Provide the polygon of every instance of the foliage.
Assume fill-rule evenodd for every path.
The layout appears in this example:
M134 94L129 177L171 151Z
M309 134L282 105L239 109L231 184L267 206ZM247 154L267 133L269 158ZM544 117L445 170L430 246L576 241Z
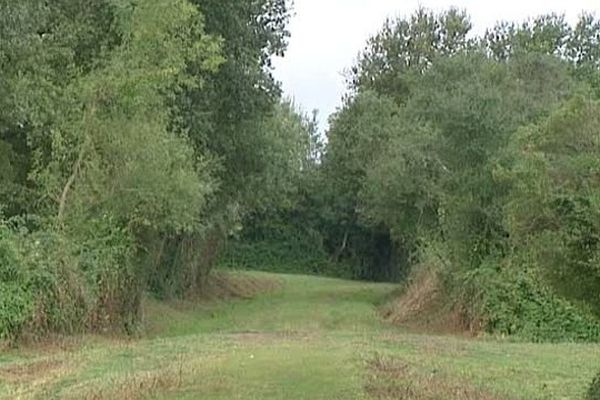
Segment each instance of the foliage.
M129 331L133 329L139 313L140 297L132 265L132 248L127 234L116 227L109 221L90 221L90 230L84 235L79 236L81 242L76 244L62 233L46 228L28 232L20 222L1 226L2 269L3 273L0 279L3 295L0 337L13 340L25 336L34 339L49 333L76 333L91 329L98 331Z
M392 267L394 257L398 256L400 264L404 263L402 250L392 245L388 232L377 227L373 229L361 221L358 211L360 206L358 196L364 184L366 174L372 164L394 134L401 121L398 109L393 100L370 91L364 91L348 101L345 109L331 119L331 128L328 133L328 146L322 162L322 181L319 189L323 191L323 203L326 207L323 217L327 224L325 232L326 245L334 261L349 263L355 267L357 278L382 280L399 278L399 272Z
M600 103L577 97L539 124L522 129L514 139L514 154L515 162L507 177L513 184L511 198L507 206L507 222L516 251L527 254L560 293L575 300L587 302L594 307L596 313L600 313L600 299L597 292L600 285L599 261L600 209L598 180L600 145L598 132L600 128Z
M12 232L5 225L0 225L0 266L1 270L0 281L0 339L12 339L21 331L33 309L33 302L30 294L23 287L23 273L18 256L16 241Z
M586 400L596 400L600 399L600 372L593 380L588 390Z
M241 213L289 201L307 144L292 106L281 105L278 85L270 75L270 56L284 52L288 11L285 1L254 2L251 6L207 1L123 0L38 2L29 0L21 2L0 1L0 87L4 94L0 102L0 206L4 212L1 269L8 273L0 279L3 295L2 336L15 340L25 331L35 337L50 333L116 330L134 331L139 319L141 294L148 288L163 296L182 296L201 289L224 236L236 227ZM248 174L238 174L238 160L247 159Z
M360 55L357 65L353 68L349 80L350 86L354 91L371 90L392 97L397 101L402 102L411 95L412 87L411 80L420 75L440 58L463 52L473 45L467 37L472 27L470 20L466 13L455 8L437 15L422 7L408 18L388 19L379 33L369 39L366 47Z
M198 219L198 213L211 189L211 181L206 177L205 167L196 160L185 140L168 131L166 105L161 93L187 80L184 70L188 57L202 58L205 63L212 64L212 43L195 32L193 21L196 16L193 8L182 1L169 7L171 13L162 13L167 5L159 1L151 1L135 7L131 12L123 10L127 18L127 30L123 30L124 42L107 58L105 66L77 80L66 92L73 104L61 123L53 131L49 164L40 166L36 175L48 198L58 199L58 222L71 218L88 218L88 210L101 208L132 228L151 225L155 229L194 230ZM170 33L181 28L186 28L176 35Z
M264 131L268 138L262 145L262 161L265 165L264 173L260 175L261 180L254 183L254 196L258 201L254 204L253 211L245 216L240 227L230 239L224 248L224 254L220 257L220 264L233 267L273 271L331 275L347 277L351 276L348 266L330 260L326 250L323 236L319 231L319 205L324 204L321 196L322 190L319 186L319 153L322 145L320 140L314 113L312 118L296 109L295 105L285 101L275 109L275 113L263 123Z
M218 260L221 267L238 268L261 271L329 276L341 278L353 278L353 272L349 265L337 263L330 260L323 243L323 238L319 232L286 215L276 218L272 216L258 215L255 219L246 221L245 228L240 237L227 244L225 250Z
M189 88L181 92L174 103L174 122L189 135L191 141L200 152L218 159L221 166L216 172L220 183L216 199L217 203L238 211L225 220L228 229L237 224L245 212L252 212L257 203L261 207L266 205L261 201L269 187L256 184L263 176L273 172L264 157L271 154L264 146L273 136L266 125L273 122L272 116L279 114L277 108L281 95L279 86L271 74L271 56L284 54L288 34L286 27L289 16L288 3L283 0L262 0L247 2L224 2L217 0L193 0L205 16L205 31L222 40L221 51L224 61L220 68L205 77L203 85ZM199 70L197 62L188 62L188 70L195 71Z
M516 337L526 341L541 342L551 341L556 342L572 341L579 342L600 342L600 322L586 309L579 308L558 296L541 281L534 270L522 268L504 268L492 265L485 265L480 268L464 274L458 297L459 307L463 307L464 318L472 323L479 323L489 333Z
M545 399L581 400L599 367L600 347L596 344L571 344L508 343L501 340L474 340L460 336L419 334L401 329L391 329L372 307L389 297L398 285L346 281L315 277L226 272L218 274L226 277L215 290L231 288L238 293L251 293L241 298L198 303L193 301L162 302L148 299L144 313L147 329L142 340L130 340L123 343L91 337L78 338L78 345L59 352L38 345L35 352L28 349L4 352L0 361L1 371L39 371L40 366L62 362L68 366L55 374L47 374L42 382L39 374L21 373L17 379L7 379L0 387L0 398L10 400L17 393L30 397L45 397L48 392L59 398L197 398L208 400L250 398L269 400L342 399L355 400L363 398L404 398L408 392L413 399L475 400L490 399L540 400ZM379 371L372 371L374 358L390 361ZM254 294L256 289L263 289L274 281L276 290ZM219 376L217 385L211 377ZM229 362L215 362L223 358Z
M483 38L465 39L470 27L467 16L455 10L435 16L426 10L418 10L411 18L386 22L380 33L371 39L353 71L349 97L331 121L328 148L323 156L321 185L327 205L322 207L320 231L330 255L356 259L369 271L379 271L384 264L389 277L403 277L413 264L423 263L423 250L437 243L445 273L445 291L471 321L480 323L482 329L532 340L598 340L597 295L596 202L594 187L598 156L594 152L597 136L596 106L582 100L569 100L577 96L595 96L592 76L598 71L598 59L589 44L595 40L597 22L585 13L575 27L570 27L561 16L543 16L522 25L501 24ZM368 257L368 249L374 249L382 237L389 242L377 252L389 255L386 260Z
M170 125L178 131L184 132L196 154L207 160L212 181L210 199L201 212L202 226L200 231L176 234L162 232L162 237L152 239L144 253L144 259L151 259L150 286L169 297L174 293L185 293L205 280L226 237L238 232L246 215L290 202L290 198L295 190L295 177L301 167L299 154L304 151L304 137L299 130L297 117L292 105L282 100L279 85L272 76L271 56L284 54L288 34L286 27L289 16L288 2L281 0L261 0L249 2L226 2L210 0L193 0L204 16L202 25L207 34L217 38L222 59L218 68L209 72L196 60L187 60L186 71L201 80L201 84L186 86L170 100ZM190 285L189 277L198 282Z
M571 66L571 72L574 77L590 85L597 98L600 93L598 63L600 53L597 46L600 35L600 22L594 14L589 12L583 12L574 26L570 26L567 22L564 15L550 14L537 17L520 24L508 22L502 22L486 32L480 44L495 59L505 61L527 54L538 54L549 55L567 61Z

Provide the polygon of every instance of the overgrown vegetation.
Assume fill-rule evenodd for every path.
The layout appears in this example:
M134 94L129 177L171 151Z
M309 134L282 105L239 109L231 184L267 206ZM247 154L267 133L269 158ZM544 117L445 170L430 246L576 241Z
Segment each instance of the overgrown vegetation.
M305 159L310 136L293 106L282 101L278 85L271 76L270 57L285 52L289 11L283 0L225 4L219 1L155 0L141 2L122 0L41 2L36 0L19 1L0 0L0 87L3 93L0 108L0 338L13 341L22 337L41 338L50 333L63 333L119 331L135 332L139 322L142 293L148 289L161 297L182 297L201 291L225 238L238 227L242 216L286 202L293 188L288 181L298 174Z
M315 115L310 118L284 99L272 73L271 57L285 54L290 6L285 0L230 2L211 0L62 0L53 2L0 0L0 273L0 339L41 338L53 333L137 332L143 295L147 291L162 299L190 297L207 289L210 271L217 262L229 266L395 282L410 279L420 265L431 270L448 309L469 329L539 341L600 341L600 20L585 12L573 27L560 15L545 15L521 24L503 22L479 37L472 34L468 14L454 9L438 14L421 8L408 18L389 19L369 42L348 74L348 94L338 112L331 117L326 141L318 130Z
M312 272L319 263L312 255L330 263L341 275L349 272L354 278L399 281L409 276L416 266L434 267L447 307L469 329L539 341L600 341L599 267L600 243L598 176L600 172L600 96L598 83L600 78L600 21L591 14L583 14L573 27L560 15L545 15L520 24L508 22L496 25L479 38L472 34L469 15L454 8L439 15L422 8L407 18L391 19L371 38L348 75L349 92L341 109L331 117L326 149L309 173L293 209L249 221L250 233L267 226L275 236L266 243L289 243L296 232L309 232L302 241L271 254L261 250L261 237L252 233L243 238L245 254L262 253L264 265L290 265L300 251L310 256L301 271ZM248 263L259 266L260 259Z
M598 374L594 379L591 384L588 390L586 400L596 400L600 399L600 374Z
M600 349L597 344L545 344L473 339L449 335L412 334L382 321L373 308L398 288L395 284L356 282L309 276L238 272L232 273L219 271L213 279L218 279L215 295L210 301L159 301L149 298L145 309L145 330L137 340L97 337L63 338L57 346L47 343L32 348L4 351L0 359L0 400L50 398L86 400L99 399L195 399L218 400L242 398L273 400L387 399L502 400L583 400L597 369ZM219 301L230 290L244 298Z

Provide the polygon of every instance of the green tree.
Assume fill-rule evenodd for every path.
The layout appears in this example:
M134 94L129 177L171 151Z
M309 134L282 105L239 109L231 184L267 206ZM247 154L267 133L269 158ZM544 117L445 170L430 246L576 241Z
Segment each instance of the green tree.
M526 54L537 54L550 55L568 61L572 67L572 73L577 79L591 85L595 90L596 97L598 96L600 84L600 53L597 48L600 40L600 21L591 13L583 12L576 25L572 27L566 21L564 15L551 14L543 15L520 24L504 22L487 31L482 40L482 45L493 58L503 61Z
M33 0L27 0L22 2L0 1L1 27L0 59L2 72L0 79L0 85L3 95L0 101L0 142L7 156L5 160L11 163L12 177L1 190L0 199L6 206L6 211L9 216L35 211L36 194L28 178L34 167L33 154L48 161L51 128L60 118L60 112L68 106L62 91L84 71L89 72L99 62L103 53L115 47L120 42L120 34L115 28L115 9L110 1L98 1L85 7L86 1L58 1L51 4Z
M202 85L202 73L214 72L222 61L219 51L219 41L204 32L200 15L196 7L185 0L170 1L152 0L137 4L126 0L97 2L77 1L31 2L1 2L2 33L0 86L6 89L0 120L0 146L7 169L1 178L9 183L3 189L0 202L19 231L6 234L6 243L18 257L0 268L18 267L22 272L19 281L23 301L13 304L33 304L40 316L34 323L24 306L19 317L2 315L6 320L31 321L34 334L49 331L71 332L86 329L131 329L136 324L145 277L153 264L138 264L134 255L155 250L146 239L149 231L154 235L201 234L206 223L202 216L216 187L212 164L208 156L195 150L185 132L172 130L169 104L181 90ZM197 66L197 74L191 74L186 67L192 63Z
M388 96L401 103L410 96L411 80L425 71L441 57L447 57L464 51L471 47L472 43L467 37L472 27L470 20L466 13L455 8L437 15L425 8L421 8L407 19L387 20L379 33L369 39L366 47L360 55L358 63L350 71L349 83L351 90L373 90L380 94Z
M215 73L207 77L202 87L185 90L176 103L177 120L183 130L187 131L192 141L201 152L207 152L219 160L222 167L219 172L219 204L228 203L242 213L253 210L249 203L256 204L258 199L253 197L255 187L248 183L260 179L265 167L262 154L262 144L269 140L261 126L274 115L281 96L279 85L272 76L271 57L284 55L288 34L286 27L289 16L288 4L283 0L259 0L236 2L225 2L214 0L193 0L205 16L205 28L207 33L222 38L222 51L225 61ZM192 63L187 66L194 73L197 69L197 65Z
M505 172L512 185L510 200L507 204L507 224L515 251L534 264L562 295L593 305L596 314L600 314L600 272L598 267L600 256L600 193L598 186L600 139L598 132L600 128L600 104L578 96L562 108L556 111L546 120L523 129L514 138L511 149L515 164Z
M363 187L368 169L392 137L400 123L400 110L393 100L372 91L363 91L353 98L348 99L344 108L331 119L331 127L328 133L328 143L327 150L323 157L322 171L324 183L321 187L323 191L324 213L326 229L326 245L334 262L344 261L353 264L356 277L372 279L398 279L400 271L394 264L393 260L401 250L394 248L390 240L389 233L384 227L374 227L365 225L359 218L359 194Z
M522 54L529 54L533 53L538 54L551 55L559 57L566 57L568 53L569 41L572 32L572 28L567 23L564 15L552 14L540 16L520 24L503 22L486 32L483 39L485 45L494 58L501 60L506 60L515 55Z

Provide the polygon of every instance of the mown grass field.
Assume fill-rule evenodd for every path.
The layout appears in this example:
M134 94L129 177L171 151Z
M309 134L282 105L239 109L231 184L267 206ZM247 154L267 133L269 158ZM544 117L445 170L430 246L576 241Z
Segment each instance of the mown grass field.
M393 285L350 282L323 278L252 273L252 279L276 281L275 289L250 299L172 304L149 301L146 308L145 329L140 338L128 340L92 337L64 340L55 344L16 350L6 350L0 354L0 398L5 399L299 399L522 399L582 399L587 385L600 367L600 346L571 344L555 345L520 344L486 339L476 340L464 338L410 333L380 321L376 308L394 289Z

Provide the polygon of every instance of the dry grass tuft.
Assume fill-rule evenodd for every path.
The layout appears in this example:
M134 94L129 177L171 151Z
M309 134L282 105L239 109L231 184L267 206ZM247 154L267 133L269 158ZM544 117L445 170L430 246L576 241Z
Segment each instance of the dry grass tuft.
M368 364L369 375L365 390L372 399L379 400L506 400L506 397L502 397L487 390L459 380L445 376L438 371L433 371L427 374L414 371L409 365L399 360L376 355Z
M114 399L133 400L152 398L165 393L174 392L193 384L198 375L201 368L200 361L186 358L182 353L175 361L163 365L158 369L116 375L108 377L95 384L88 383L74 388L62 397L66 400L110 400Z
M437 271L432 268L424 268L415 272L408 285L396 296L381 308L381 313L384 319L394 324L401 325L415 331L423 332L472 336L477 336L481 331L482 327L480 323L468 319L460 306L448 301L446 294L443 289L443 285Z
M429 269L416 272L410 283L405 289L400 296L388 303L383 310L383 314L386 319L394 323L403 323L414 319L437 305L441 296L441 286L438 274L433 270Z
M73 372L77 367L74 362L53 358L44 358L39 360L16 363L4 366L0 368L0 383L7 384L8 398L15 399L44 398L48 398L46 391L52 383L58 381Z
M66 400L74 399L89 400L102 400L115 399L132 400L143 399L155 396L159 394L179 389L183 386L183 375L179 371L171 369L164 369L166 370L143 372L129 375L125 378L111 379L105 387L96 387L82 390L68 396Z
M40 380L47 376L52 375L57 371L64 369L64 362L57 359L43 359L32 362L12 364L0 368L0 379L12 383L17 383L35 380Z

